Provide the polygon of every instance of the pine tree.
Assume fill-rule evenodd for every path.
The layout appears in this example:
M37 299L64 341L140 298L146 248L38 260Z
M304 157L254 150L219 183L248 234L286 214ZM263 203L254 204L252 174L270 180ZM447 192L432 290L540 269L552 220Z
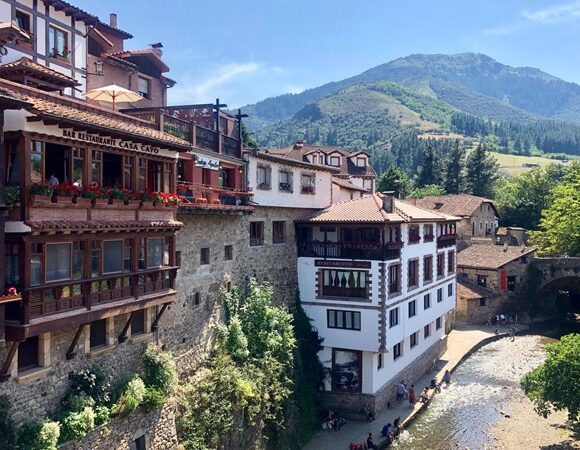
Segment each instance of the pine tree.
M478 147L467 157L466 168L466 191L474 195L484 197L491 197L493 186L498 177L498 164L494 157L487 153L485 146L479 143Z
M429 185L434 185L439 184L439 170L437 162L437 156L435 151L431 143L428 143L425 149L423 156L423 163L418 177L417 182L418 187L423 187Z
M464 162L465 150L462 144L458 138L448 154L444 164L445 166L443 187L450 194L458 194L461 190L463 179Z
M411 190L411 183L406 173L394 164L389 167L389 169L380 175L377 181L377 186L376 190L379 192L394 192L395 197L402 198Z

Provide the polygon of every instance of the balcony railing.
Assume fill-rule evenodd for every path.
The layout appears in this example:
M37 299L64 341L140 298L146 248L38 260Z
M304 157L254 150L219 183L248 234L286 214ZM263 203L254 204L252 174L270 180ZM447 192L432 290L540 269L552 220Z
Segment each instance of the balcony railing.
M300 241L299 241L298 244L298 257L313 257L330 258L347 259L376 260L381 261L399 259L401 254L400 250L403 244L399 242L384 244L379 243L353 242L344 243L340 242Z
M247 190L242 190L226 187L219 187L197 183L179 182L178 187L178 193L187 199L190 204L229 205L248 206L250 197L254 194ZM187 208L189 203L182 203L180 206Z
M222 152L223 154L237 158L242 158L240 153L241 149L240 147L239 140L230 137L222 134Z
M216 152L219 152L218 133L209 129L198 126L195 127L196 144L198 147Z
M6 313L6 319L26 324L30 323L30 320L76 310L85 310L95 306L122 300L131 301L138 300L139 296L173 289L177 270L176 266L160 268L125 274L121 273L103 277L79 280L68 280L64 282L46 283L41 286L25 288L22 302L11 304Z
M437 248L444 248L451 247L456 245L456 242L457 234L445 234L447 235L442 235L437 238Z

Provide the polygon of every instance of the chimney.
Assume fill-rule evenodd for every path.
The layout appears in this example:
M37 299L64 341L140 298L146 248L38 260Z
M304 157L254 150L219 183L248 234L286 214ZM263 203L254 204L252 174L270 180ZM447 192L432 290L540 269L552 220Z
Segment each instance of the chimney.
M110 16L110 26L114 28L117 28L117 14L115 13L111 13Z
M387 191L382 193L383 210L388 213L392 213L394 210L394 191Z
M295 143L294 148L299 149L303 147L305 143L305 141L303 140L297 140Z
M411 198L410 201L411 204L416 206L417 204L417 198Z
M507 241L505 243L504 241L503 252L507 252L508 251L508 247L509 245Z
M436 202L435 205L434 209L437 210L441 209L443 205L444 204L440 202Z

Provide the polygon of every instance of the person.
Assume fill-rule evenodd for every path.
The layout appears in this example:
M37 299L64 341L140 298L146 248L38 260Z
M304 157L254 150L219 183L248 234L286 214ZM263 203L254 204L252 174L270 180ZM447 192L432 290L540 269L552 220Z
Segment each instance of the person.
M400 406L402 404L405 394L405 388L403 380L401 380L397 386L396 389L396 399Z
M49 184L52 186L58 186L60 184L58 178L53 174L52 173L49 179Z
M425 387L422 392L420 396L420 400L423 404L424 403L429 400L429 396L428 387Z
M443 381L447 384L445 385L449 385L451 380L451 374L449 370L446 370L443 377Z
M504 325L506 321L506 316L503 314L500 315L501 324Z
M515 324L518 324L518 315L516 312L514 319Z
M334 424L335 428L334 427L335 431L340 431L340 430L346 423L346 419L345 419L342 417L337 417L339 418L335 418Z
M496 325L499 326L500 324L500 317L498 313L496 316Z
M368 423L372 422L374 419L374 415L369 408L365 405L361 410L361 412L366 418Z
M497 328L495 330L495 335L498 336L499 334L499 332Z
M437 382L436 378L431 379L430 388L438 392L440 392L440 386Z
M416 394L415 390L414 385L411 385L410 389L409 387L409 405L413 408L417 400L416 398Z
M397 417L394 422L393 425L393 430L392 432L394 437L396 437L399 435L402 430L401 419L400 417Z
M492 324L492 319L491 315L488 315L488 317L486 323L487 326L491 326Z
M515 329L513 326L510 330L510 336L512 343L515 339Z
M82 187L82 182L81 178L78 178L74 181L73 186L80 188Z
M385 437L390 436L391 434L390 428L392 427L391 423L387 423L383 428L381 432L382 436Z
M378 450L378 447L374 442L372 433L369 433L369 434L366 441L368 449Z

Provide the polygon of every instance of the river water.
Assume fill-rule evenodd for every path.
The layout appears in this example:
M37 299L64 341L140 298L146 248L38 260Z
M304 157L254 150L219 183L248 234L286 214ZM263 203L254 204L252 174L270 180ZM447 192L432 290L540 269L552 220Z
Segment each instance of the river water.
M552 340L544 337L533 336L517 336L513 342L506 338L487 345L476 352L460 365L454 373L450 386L442 388L441 394L437 395L426 410L404 431L394 447L398 450L445 450L457 448L466 449L482 449L490 446L493 439L491 435L493 425L503 417L501 413L512 397L521 396L519 382L524 374L542 363L545 358L544 345Z

